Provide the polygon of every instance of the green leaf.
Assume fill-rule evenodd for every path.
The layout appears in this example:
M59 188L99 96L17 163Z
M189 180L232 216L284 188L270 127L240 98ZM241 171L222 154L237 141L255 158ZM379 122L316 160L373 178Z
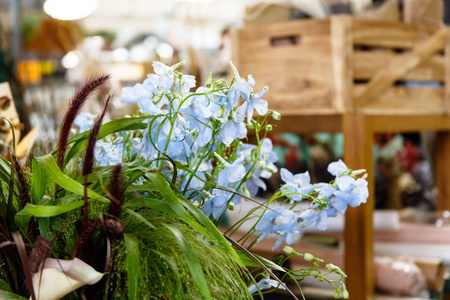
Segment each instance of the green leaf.
M255 254L253 254L255 258L256 258L264 265L268 268L274 270L280 271L282 272L286 272L284 269L272 261L269 260L265 258ZM248 267L255 267L259 268L261 266L260 265L250 258L248 255L241 251L236 251L247 268Z
M102 125L99 133L98 140L99 140L113 133L121 131L138 130L144 129L149 125L141 122L147 119L155 117L153 116L144 116L140 117L126 118L120 119L109 122ZM69 140L68 144L74 143L67 155L65 160L65 164L77 154L85 149L87 145L90 132L90 130L79 134L75 136Z
M8 283L4 280L0 279L0 290L3 291L12 292L12 290Z
M83 206L84 202L83 200L79 200L67 204L61 205L51 205L47 206L41 205L36 205L28 203L26 205L18 214L18 215L22 214L26 214L31 215L37 217L51 217L55 216L71 211L75 209Z
M218 228L212 222L201 210L194 206L191 202L184 198L180 196L179 200L189 211L208 231L228 252L241 266L244 266L239 256L236 252L231 246L226 239L222 234Z
M171 188L168 183L160 173L149 173L148 176L150 180L156 187L173 212L176 217L184 221L188 224L194 229L201 234L208 238L211 238L211 235L191 216L183 206Z
M146 219L139 214L130 209L126 208L123 209L126 211L126 212L140 221L145 224L152 229L156 229L157 228Z
M11 166L10 162L8 162L5 158L0 156L0 180L1 180L6 183L9 184L9 182Z
M84 186L78 182L69 177L63 173L61 171L57 165L55 160L52 155L49 154L44 156L36 158L37 161L40 165L45 171L50 178L60 186L67 190L79 195L84 195ZM87 188L87 196L90 198L97 199L107 203L111 202L102 196L91 190Z
M54 232L53 234L50 228L50 218L42 218L44 217L37 219L38 223L38 226L40 235L48 240L52 240L54 237Z
M28 300L28 299L13 293L7 291L1 290L0 291L0 299L11 300Z
M129 186L126 190L127 193L130 192L146 191L151 192L158 191L158 190L154 184L143 184L145 185Z
M139 261L139 242L135 234L131 233L125 233L124 238L126 249L126 262L127 266L128 286L128 299L133 300L137 299L138 286L139 278L139 268L140 270Z
M230 245L219 230L203 212L196 207L180 193L178 198L173 191L177 189L174 186L170 187L168 181L159 173L149 173L148 175L151 181L156 187L171 208L178 216L201 234L210 239L213 237L219 242L238 263L243 266L242 262L234 249ZM187 213L186 208L196 219L191 218L193 217ZM202 227L205 225L206 230ZM201 226L198 221L203 225Z
M33 178L32 176L31 195L34 203L39 203L40 199L41 200L45 193L49 178L35 158L32 161L32 170Z
M204 276L202 268L199 260L194 251L194 250L188 241L176 227L168 224L164 224L165 228L166 227L172 232L176 239L186 259L186 262L191 273L193 279L199 290L201 294L204 299L212 299L209 290L208 285Z

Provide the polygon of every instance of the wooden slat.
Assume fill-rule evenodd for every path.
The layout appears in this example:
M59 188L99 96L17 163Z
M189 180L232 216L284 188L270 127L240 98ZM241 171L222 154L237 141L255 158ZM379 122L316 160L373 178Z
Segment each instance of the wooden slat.
M429 131L450 131L450 117L442 114L438 115L417 115L413 116L409 115L386 115L375 114L371 115L366 115L366 121L375 132L406 132Z
M366 19L381 20L395 21L399 21L400 19L399 0L388 0L378 6L370 8L357 15L358 18Z
M332 67L330 33L330 20L311 20L307 21L295 21L287 23L256 27L248 27L241 30L239 54L240 68L240 75L245 76L252 73L256 81L255 91L259 91L265 86L269 86L269 90L264 99L269 100L269 108L277 110L320 110L329 112L332 107L334 92ZM273 39L291 37L297 38L298 43L276 46L271 43Z
M426 115L429 114L442 114L444 105L444 88L412 88L401 86L394 86L379 94L376 98L360 107L361 110L367 113L378 114L382 115L393 114ZM353 91L356 95L364 89L365 84L356 84Z
M428 38L433 32L429 32L415 25L398 22L355 19L354 18L353 34L354 44L367 46L409 49L414 47L418 43Z
M356 106L363 106L372 100L372 99L406 74L431 57L435 53L440 50L442 50L449 37L449 29L447 28L443 27L433 35L433 36L426 40L417 44L411 52L403 55L389 64L387 68L381 70L374 75L364 90L360 91L354 99Z
M450 115L450 43L447 42L444 52L444 60L443 64L445 69L444 72L444 90L445 88L444 112L449 115Z
M395 60L404 54L395 53L390 50L379 51L363 51L355 50L353 56L353 73L354 79L361 80L369 80L381 69L392 63ZM444 58L442 55L436 54L428 60L423 62L416 68L399 78L399 80L438 81L444 81Z
M437 136L437 140L435 152L435 170L436 186L438 190L438 194L436 206L436 210L441 211L446 210L450 210L450 154L450 132L439 132Z
M371 299L374 293L373 239L373 231L372 224L374 205L374 173L372 147L373 135L371 128L367 126L366 120L364 115L355 113L350 113L343 116L344 150L344 159L347 165L351 169L366 169L369 176L367 179L369 184L369 197L367 203L355 208L350 208L346 211L345 218L345 227L344 231L345 245L344 261L345 271L348 276L346 282L350 295L350 299Z
M235 28L230 31L230 32L232 51L232 56L231 58L233 63L238 70L240 70L240 62L242 55L240 48L241 42L241 30Z
M316 132L341 132L342 128L341 127L341 115L335 114L315 114L302 115L298 114L292 115L288 115L281 111L282 118L280 121L276 121L270 122L275 125L274 127L274 132L279 133L288 132L300 134Z
M336 16L331 18L331 42L333 51L332 52L333 73L334 81L334 98L333 105L337 112L342 112L352 110L352 102L353 96L351 93L353 82L353 61L352 57L353 53L353 44L351 31L352 19L350 16Z
M441 227L437 227L433 224L421 224L405 223L401 223L400 228L394 231L375 231L375 241L385 242L406 243L434 244L450 244L450 227L446 226Z
M421 26L427 25L430 26L442 26L443 20L443 0L403 0L403 18L404 22L409 23L419 24Z

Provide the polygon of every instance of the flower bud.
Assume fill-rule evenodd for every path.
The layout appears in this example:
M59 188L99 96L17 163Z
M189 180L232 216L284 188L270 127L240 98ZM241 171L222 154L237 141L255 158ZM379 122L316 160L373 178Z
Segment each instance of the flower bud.
M315 258L312 254L308 253L305 253L303 256L306 261L313 261Z
M235 204L233 202L229 202L227 207L228 207L229 210L232 211L235 209Z
M247 188L244 186L243 186L242 190L243 196L247 198L251 198L251 195Z
M269 132L273 130L273 126L269 124L267 125L266 125L265 129L268 133Z
M272 111L271 114L272 118L276 120L280 120L281 119L281 115L280 113L276 111Z
M155 105L159 104L159 103L161 100L162 99L162 95L154 95L154 97L152 101Z
M248 129L252 130L256 128L255 127L253 123L249 123L251 124L247 123L246 125Z
M283 249L284 252L289 255L296 255L299 253L293 249L293 248L289 246L285 246Z
M344 299L348 299L349 298L349 294L346 288L344 287L343 293L343 297Z
M225 108L223 107L221 107L217 113L217 116L218 118L222 118L224 116Z
M264 170L265 168L265 162L266 161L262 160L257 162L259 163L257 164L259 169Z
M326 265L326 269L328 269L330 271L335 272L335 273L340 275L344 277L348 277L347 276L339 267L331 263Z
M341 291L340 288L337 288L334 293L334 298L338 299L339 298L340 298Z
M175 70L179 67L185 64L185 61L182 61L176 64L171 67L173 71L174 70Z
M212 83L212 74L210 71L209 77L207 79L205 84L207 88L211 87Z
M355 176L368 172L364 169L360 169L358 170L352 170L352 175Z

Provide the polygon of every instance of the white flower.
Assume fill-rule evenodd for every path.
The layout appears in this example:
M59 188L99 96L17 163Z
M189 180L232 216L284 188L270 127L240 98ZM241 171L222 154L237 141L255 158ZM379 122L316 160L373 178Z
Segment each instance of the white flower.
M77 258L70 260L64 260L47 258L38 272L32 276L33 286L37 300L57 300L82 286L95 284L102 279L103 275L81 260Z

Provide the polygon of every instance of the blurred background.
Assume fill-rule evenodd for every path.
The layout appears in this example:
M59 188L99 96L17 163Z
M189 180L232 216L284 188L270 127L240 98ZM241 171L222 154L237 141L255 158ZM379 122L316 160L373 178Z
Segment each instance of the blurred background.
M447 11L449 1L433 0L289 0L268 1L251 0L0 0L0 83L8 82L11 94L0 85L0 97L7 93L13 100L19 116L10 117L19 135L24 136L33 130L37 131L32 142L26 141L24 161L28 159L30 152L34 155L46 153L55 147L61 120L76 89L89 79L100 74L112 74L110 84L94 96L83 109L94 114L98 112L105 95L112 88L115 97L108 116L112 119L136 112L136 108L120 102L121 88L141 82L153 71L152 62L158 60L170 66L184 60L183 72L196 76L198 87L204 83L210 72L215 79L231 77L229 63L233 53L232 31L236 28L275 24L297 19L324 18L337 14L348 14L360 18L418 24L424 28L429 25L442 25L449 15ZM450 211L436 211L436 191L432 157L437 136L432 132L392 133L375 134L374 145L376 209L395 210L393 230L399 230L400 222L425 223L433 227L434 235L424 233L440 243L448 243L450 230ZM314 182L330 180L325 166L343 156L343 137L341 133L322 133L300 134L284 132L270 136L280 159L278 164L295 173L309 171ZM340 250L340 236L325 237L311 233L303 236L304 241ZM432 249L439 259L445 253L446 268L450 270L450 248L446 244L445 252L433 245ZM275 39L272 46L297 45L299 40ZM439 284L433 291L443 291L443 270L439 269ZM389 226L385 215L381 215L380 228L384 230ZM0 121L0 141L9 126ZM268 183L270 195L270 186L279 186L279 177ZM315 86L301 85L302 90L315 89L324 92ZM372 50L377 54L387 49L372 49L362 47L364 51ZM343 218L336 226L337 233L343 229ZM416 227L406 233L416 238ZM447 280L447 299L450 298L450 281ZM391 49L391 53L398 54L400 49ZM442 266L442 259L432 266ZM256 78L257 83L264 85L268 84ZM430 88L437 88L435 81ZM443 299L445 293L441 293L439 299ZM270 91L267 96L270 102Z

